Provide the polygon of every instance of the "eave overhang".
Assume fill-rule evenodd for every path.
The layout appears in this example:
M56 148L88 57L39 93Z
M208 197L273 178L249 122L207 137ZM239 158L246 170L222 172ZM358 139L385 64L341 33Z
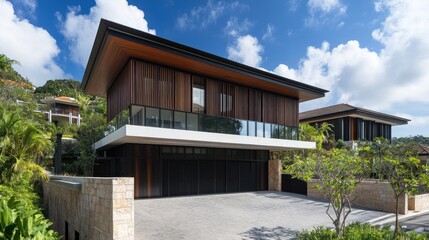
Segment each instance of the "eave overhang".
M325 121L338 118L347 117L361 118L365 120L368 120L386 124L394 126L401 125L406 125L411 120L391 115L377 112L364 109L354 109L345 111L322 115L306 118L301 118L300 116L299 122L305 122L309 123L316 122Z
M172 129L150 127L130 125L126 125L95 143L94 148L99 151L108 149L122 144L129 143L145 144L168 145L221 148L244 149L279 151L302 149L314 149L316 146L314 142L278 139L235 135L192 131Z
M251 87L265 90L289 96L298 99L302 102L323 97L328 91L292 80L258 69L251 67L205 52L134 29L116 23L101 19L99 27L81 85L85 92L92 95L105 97L109 88L125 65L131 59L139 59L150 62L175 68L184 71Z

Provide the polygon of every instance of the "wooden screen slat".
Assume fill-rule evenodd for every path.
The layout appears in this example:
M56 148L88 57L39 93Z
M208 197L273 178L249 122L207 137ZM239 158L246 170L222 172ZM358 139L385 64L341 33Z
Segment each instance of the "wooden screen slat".
M159 90L158 88L159 107L164 108L170 109L174 109L174 70L168 68L162 67L160 67L159 72L159 80L158 84Z
M107 116L107 121L111 121L114 117L131 104L131 83L132 71L131 73L132 68L129 62L124 68L116 80L112 85L108 91L107 96L107 105L108 103L107 111L108 109Z
M264 91L262 100L263 108L263 121L269 123L277 123L276 115L277 109L277 98L275 94L265 92Z
M235 106L234 102L235 96L235 87L234 85L223 82L219 84L223 85L222 86L222 91L221 93L223 97L221 99L221 115L227 117L231 117L231 118L235 117L235 109L234 111Z
M252 89L250 89L249 92L249 120L258 121L262 121L262 92L258 90Z
M221 116L220 107L221 109L220 102L220 96L222 88L221 82L215 80L209 79L207 79L206 82L206 113L209 115L217 116Z
M299 111L298 104L299 104L298 100L289 98L285 98L286 107L285 116L285 124L289 126L298 126L298 125L299 119L298 121Z
M235 101L234 105L235 111L235 118L244 119L248 119L249 117L249 99L248 88L240 86L235 86Z
M136 93L136 104L141 105L157 107L161 106L160 105L160 99L158 90L159 72L159 66L143 62L136 62L136 80L135 84L136 88L135 95Z
M279 124L284 125L286 124L285 117L286 106L285 101L285 97L277 95L277 111L276 115L277 120L276 123Z
M191 112L192 93L191 76L190 74L179 71L175 71L175 100L174 104L175 108L173 109L182 111Z

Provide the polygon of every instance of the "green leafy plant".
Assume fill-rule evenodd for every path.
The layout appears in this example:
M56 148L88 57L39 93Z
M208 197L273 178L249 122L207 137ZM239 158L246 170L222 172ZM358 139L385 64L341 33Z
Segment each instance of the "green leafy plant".
M21 202L12 197L8 201L4 196L0 201L0 239L30 239L41 240L45 239L50 240L60 239L57 233L49 229L49 227L52 223L44 217L40 210L28 208L26 203Z
M388 240L398 239L403 240L423 240L429 238L429 234L417 234L414 232L399 232L397 239L393 231L391 231L389 226L372 226L367 223L356 223L358 222L347 225L344 229L344 233L342 237L339 237L337 233L333 230L329 228L323 227L318 227L311 230L304 230L296 234L297 239L302 240L332 240L336 239L357 240L381 240L379 239Z

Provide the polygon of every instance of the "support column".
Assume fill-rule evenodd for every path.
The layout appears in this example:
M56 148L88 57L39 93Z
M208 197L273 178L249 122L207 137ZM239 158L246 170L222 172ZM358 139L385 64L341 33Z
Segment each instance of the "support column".
M73 120L72 116L72 112L70 112L69 115L69 125L72 125L73 123L72 118Z
M276 191L280 192L281 190L281 183L282 165L281 160L271 159L268 162L268 190L272 191Z

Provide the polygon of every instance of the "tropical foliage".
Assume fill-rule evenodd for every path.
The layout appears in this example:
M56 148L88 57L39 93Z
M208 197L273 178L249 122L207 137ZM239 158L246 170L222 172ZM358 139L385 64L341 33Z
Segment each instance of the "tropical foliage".
M419 143L424 145L429 146L429 137L426 137L422 135L415 135L417 136L399 137L400 138L395 137L392 139L392 143L395 144L400 143L404 144L413 143Z
M302 240L329 240L343 239L358 240L381 240L379 239L388 240L398 239L405 240L424 240L429 238L429 234L417 234L414 232L400 232L396 238L394 234L395 233L390 230L389 226L372 226L367 223L353 223L348 225L344 229L344 233L342 238L339 237L337 233L333 230L325 227L321 227L310 230L305 230L297 234L297 239Z
M24 239L47 240L51 240L60 239L57 233L52 230L49 230L49 226L53 224L49 220L45 219L43 215L39 209L30 209L25 202L18 201L13 197L9 199L4 198L0 199L0 239Z
M67 79L58 79L54 80L48 80L43 86L39 87L37 87L35 91L35 95L40 98L42 98L48 96L65 96L70 97L77 98L78 95L83 93L82 89L80 87L80 82L75 80Z

